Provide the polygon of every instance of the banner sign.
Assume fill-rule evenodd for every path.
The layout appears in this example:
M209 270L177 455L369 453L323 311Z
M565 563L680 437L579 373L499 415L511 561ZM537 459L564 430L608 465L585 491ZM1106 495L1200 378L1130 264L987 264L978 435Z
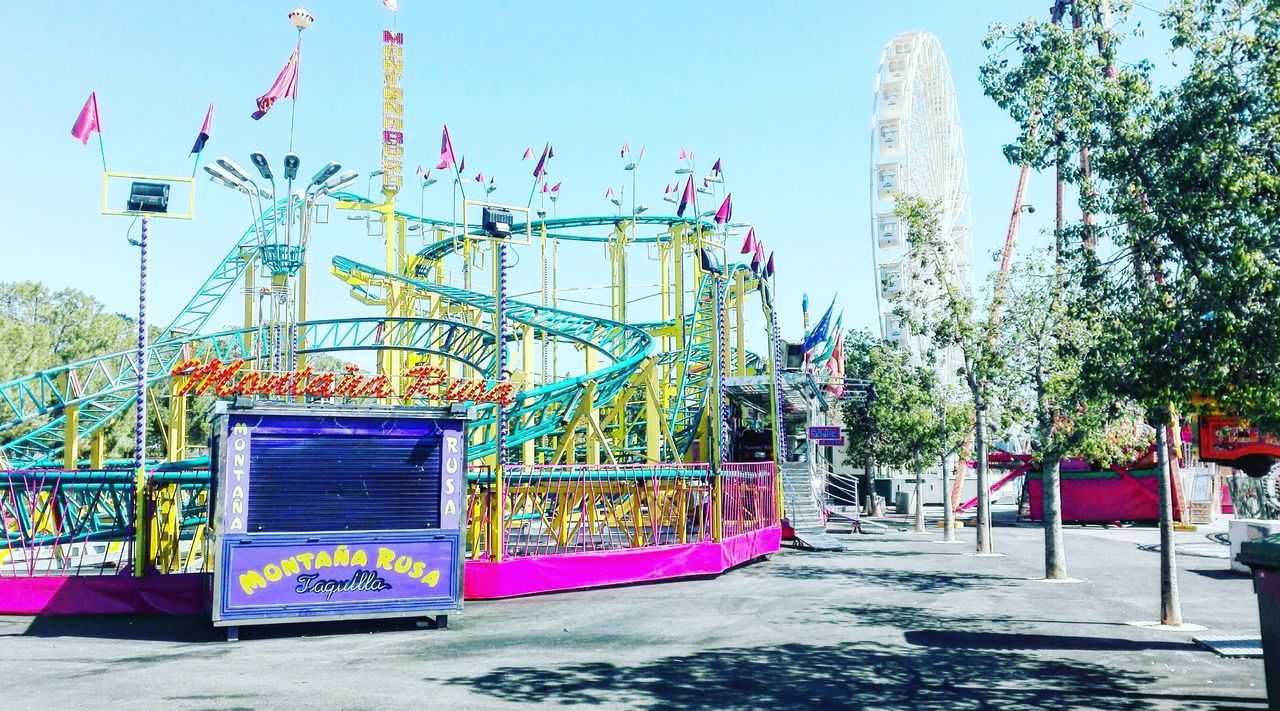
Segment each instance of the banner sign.
M403 69L403 32L383 31L384 51L383 67L384 71L382 152L381 161L383 193L389 197L394 196L402 187L403 153L403 91L401 84Z
M831 440L842 439L842 434L839 427L833 426L810 426L808 429L808 438L811 440Z
M1228 461L1252 454L1280 456L1280 439L1273 435L1262 434L1239 418L1220 416L1209 416L1200 423L1200 459L1211 461Z
M328 543L277 544L229 544L226 548L226 564L224 610L230 612L245 608L305 606L309 608L339 607L347 603L402 602L447 599L452 596L456 566L453 542L441 540L338 544ZM313 610L313 614L324 614L322 610Z
M814 444L821 446L835 446L840 447L845 446L845 439L842 437L830 438L831 439L826 438L813 440Z
M246 359L238 359L225 363L216 358L206 362L194 357L175 365L169 374L188 378L175 391L176 396L199 395L211 390L219 397L230 398L239 395L270 395L282 397L359 398L422 400L432 403L469 402L477 404L513 404L517 393L515 384L508 381L492 381L477 379L449 379L444 368L433 366L416 366L406 373L407 384L398 393L388 375L362 375L354 365L347 365L345 373L317 373L309 365L297 371L262 373L246 369Z

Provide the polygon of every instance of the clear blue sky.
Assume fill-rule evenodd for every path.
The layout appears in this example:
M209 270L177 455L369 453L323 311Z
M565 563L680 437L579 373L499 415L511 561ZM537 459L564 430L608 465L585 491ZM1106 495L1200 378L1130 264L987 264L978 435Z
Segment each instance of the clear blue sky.
M1005 230L1016 174L999 153L1014 126L980 91L976 71L986 55L979 44L989 24L1047 12L1048 0L775 3L758 1L600 3L575 0L554 3L402 0L398 28L405 33L407 163L430 165L438 160L440 124L447 123L469 170L498 176L497 201L525 202L532 165L519 159L525 147L554 142L553 180L565 182L558 214L611 214L604 190L624 183L618 147L648 145L640 177L641 199L658 211L680 147L696 150L701 171L721 156L738 219L750 221L777 256L784 336L798 338L802 291L820 308L838 291L847 326L876 327L867 215L869 115L873 74L884 42L905 30L924 29L939 35L952 67L966 139L978 270L985 273ZM248 152L261 147L276 160L286 151L289 111L283 103L258 123L248 117L292 50L294 33L285 16L294 5L266 0L222 2L7 3L0 31L8 100L0 128L0 189L11 199L0 280L31 279L88 290L117 312L135 312L136 255L124 240L128 220L97 214L101 164L95 142L83 147L68 132L89 91L98 93L110 169L187 176L193 167L188 152L210 100L217 109L206 160L226 152L245 165ZM393 19L377 0L308 0L316 24L305 35L296 142L307 176L329 158L366 173L377 168L380 136L381 32ZM196 221L155 223L151 311L157 321L168 322L247 225L244 198L200 180ZM323 266L334 253L379 264L383 247L360 226L337 215L316 233L313 260ZM312 315L367 314L323 268L317 270ZM603 250L592 248L564 258L562 283L595 286L609 281ZM1029 200L1044 208L1024 221L1024 235L1034 235L1052 219L1049 177L1034 177ZM449 187L443 182L427 190L427 214L449 216ZM533 285L535 253L529 253L516 288ZM416 211L420 191L410 187L401 194L403 207ZM214 326L236 322L235 304ZM607 301L606 292L586 293L582 298ZM1156 25L1154 14L1140 10L1144 24ZM1164 58L1150 37L1142 44Z

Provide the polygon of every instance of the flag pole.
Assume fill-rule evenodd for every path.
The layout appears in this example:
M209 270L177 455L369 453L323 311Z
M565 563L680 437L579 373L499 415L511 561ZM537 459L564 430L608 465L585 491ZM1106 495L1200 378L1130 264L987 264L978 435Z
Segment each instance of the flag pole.
M105 157L105 151L102 136L101 128L99 127L97 131L98 137L98 141L100 149L100 153L102 161L104 173L107 172L107 163Z
M289 152L293 151L294 128L295 124L298 89L300 82L301 45L302 37L302 28L298 29L298 37L295 51L297 58L295 68L295 76L294 89L291 104L291 118L289 136Z
M193 167L192 174L192 178L194 179L198 170L199 162L202 156L203 147L198 153L197 151Z

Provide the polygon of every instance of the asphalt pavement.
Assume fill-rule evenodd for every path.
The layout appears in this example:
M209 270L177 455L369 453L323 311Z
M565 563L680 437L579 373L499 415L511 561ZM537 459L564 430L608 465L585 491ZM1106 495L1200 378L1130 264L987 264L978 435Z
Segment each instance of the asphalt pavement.
M41 618L0 617L0 652L7 673L2 708L324 709L574 707L835 708L1266 709L1262 660L1221 658L1191 642L1197 632L1153 630L1127 624L1159 617L1157 535L1155 528L1067 528L1068 570L1078 583L1044 583L1042 533L1038 528L1006 525L995 529L996 557L973 556L973 528L959 531L960 544L941 544L941 532L845 536L849 551L823 554L789 550L712 578L538 596L508 601L469 602L444 631L420 629L411 621L246 627L239 643L229 643L199 618L145 617ZM1179 578L1184 617L1215 634L1258 634L1258 613L1250 579L1228 572L1222 525L1180 535Z

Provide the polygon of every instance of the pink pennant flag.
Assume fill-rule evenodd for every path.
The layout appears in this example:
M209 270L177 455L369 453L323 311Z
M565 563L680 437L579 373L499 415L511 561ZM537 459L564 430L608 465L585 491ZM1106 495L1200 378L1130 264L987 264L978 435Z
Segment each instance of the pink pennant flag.
M551 188L551 192L554 193L558 193L560 189L561 185L561 182L558 182L556 185Z
M100 135L100 124L95 92L91 92L71 129L71 135L80 140L83 144L87 144L90 133L97 131Z
M476 183L481 184L485 183L485 178L483 172L481 172L476 175L474 179Z
M764 257L761 243L757 240L756 242L751 261L751 268L754 273L759 273Z
M423 174L423 169L421 165L418 165L416 169L416 175L422 178Z
M682 217L685 210L695 202L695 193L693 183L693 175L690 174L683 192L677 211L677 215Z
M718 210L714 217L715 224L724 224L731 220L732 212L731 193L729 193Z
M549 186L548 184L544 182L542 186L542 188L541 192L545 194L549 192Z
M711 170L711 174L717 176L721 173L721 159L717 158Z
M690 150L688 154L688 159L691 161L695 160L695 154L693 150Z
M551 148L549 142L544 146L544 150L533 172L534 180L541 180L546 173L546 164L551 156Z
M620 157L624 157L630 153L629 143L626 141L623 142L620 152Z
M646 145L642 145L642 147L639 152L638 159L643 159L645 152Z
M257 110L250 116L255 120L260 120L280 98L296 98L297 94L298 74L298 51L296 48L273 84L266 93L257 99Z
M664 191L664 195L670 194L673 188L670 184L666 184L665 187Z
M609 187L605 195L606 198L611 198L615 195L611 187Z
M678 160L687 160L688 157L685 149L681 148L678 156Z
M394 13L398 13L398 0L382 0L382 4L388 9Z
M527 147L522 156L522 161L533 157L533 152L531 147Z
M443 125L440 161L436 168L442 170L446 169L451 165L455 164L455 157L447 125Z
M200 154L210 138L212 118L214 105L210 102L204 121L191 150L189 154Z
M753 227L749 228L749 229L739 254L750 254L754 252L756 247L756 240Z
M774 272L774 252L770 251L765 268L765 277L772 277Z
M465 155L460 158L458 164L457 169L460 173L465 171Z

